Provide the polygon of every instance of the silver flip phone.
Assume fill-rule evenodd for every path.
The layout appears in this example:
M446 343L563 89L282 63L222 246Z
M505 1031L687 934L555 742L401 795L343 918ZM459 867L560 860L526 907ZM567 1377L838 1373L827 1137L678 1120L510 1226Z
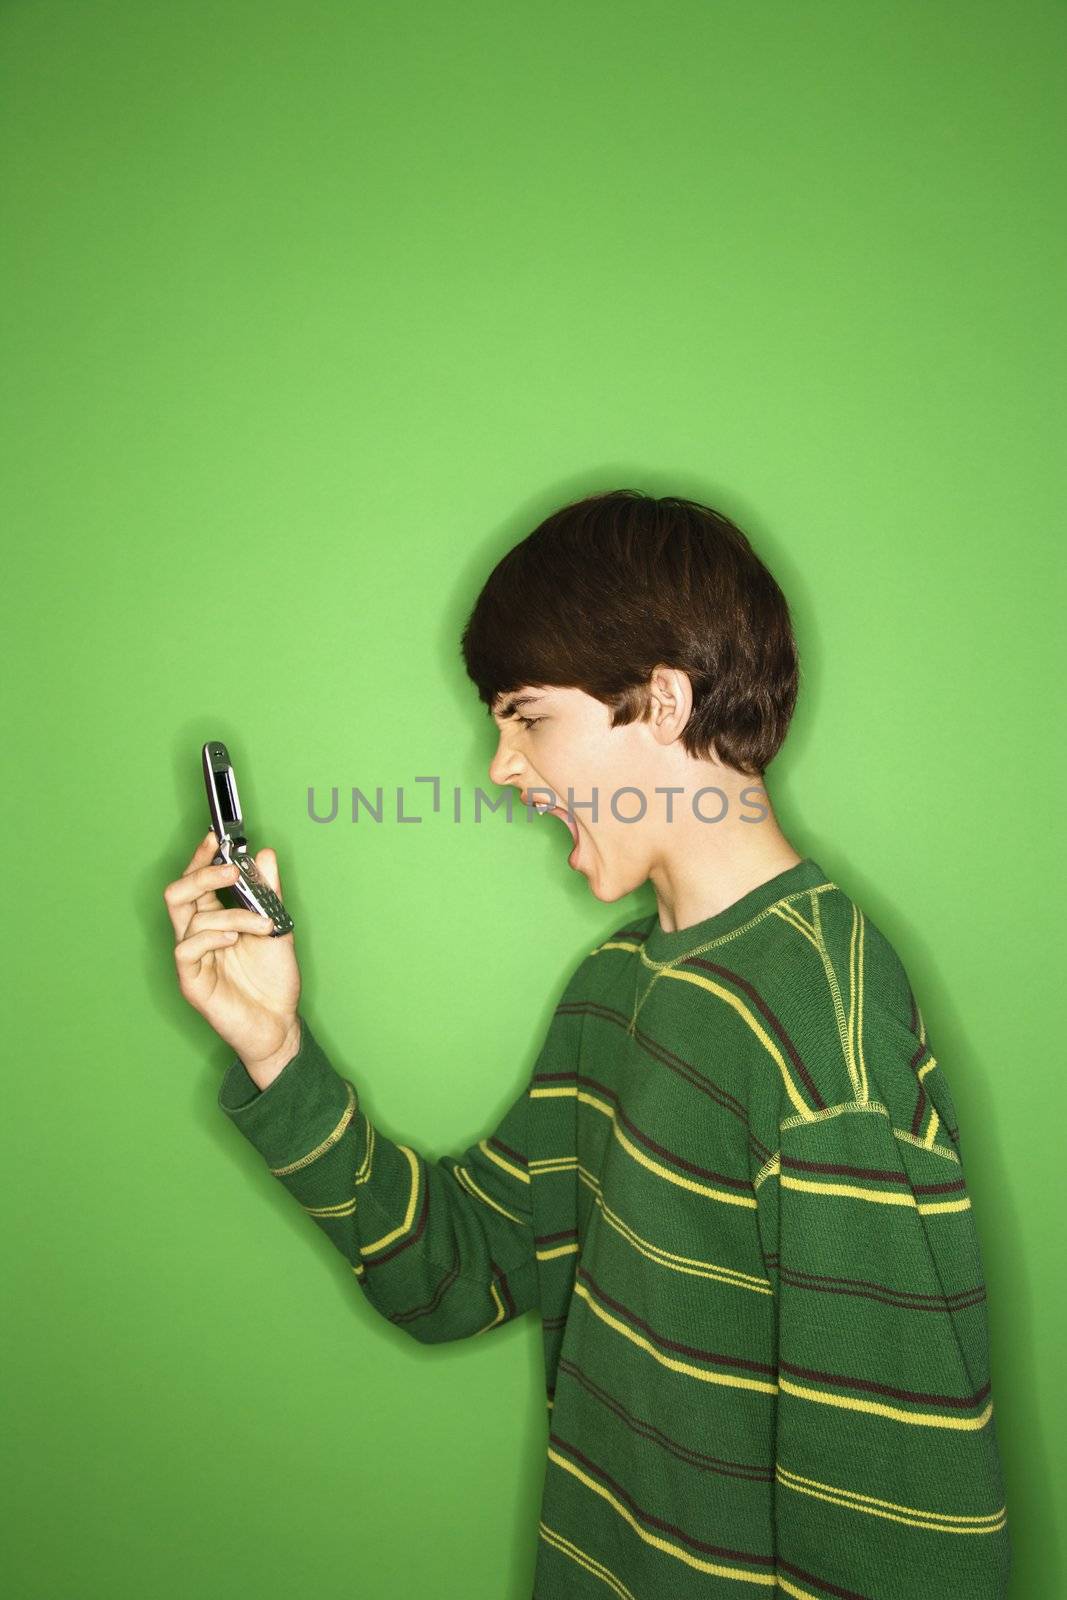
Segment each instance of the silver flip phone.
M211 864L232 863L239 868L240 877L230 886L246 907L270 918L273 924L272 937L284 935L293 929L294 923L280 900L260 872L249 850L233 766L226 746L218 741L204 743L202 753L204 775L212 826L219 846Z

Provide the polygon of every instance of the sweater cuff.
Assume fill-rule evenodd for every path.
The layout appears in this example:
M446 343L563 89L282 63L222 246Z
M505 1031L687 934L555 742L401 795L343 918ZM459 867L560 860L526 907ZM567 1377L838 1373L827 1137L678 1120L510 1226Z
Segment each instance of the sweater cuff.
M300 1016L301 1039L298 1051L263 1092L258 1089L239 1057L229 1064L218 1091L218 1105L273 1169L284 1168L332 1144L348 1124L356 1108L355 1088L334 1069L313 1034L306 1019Z

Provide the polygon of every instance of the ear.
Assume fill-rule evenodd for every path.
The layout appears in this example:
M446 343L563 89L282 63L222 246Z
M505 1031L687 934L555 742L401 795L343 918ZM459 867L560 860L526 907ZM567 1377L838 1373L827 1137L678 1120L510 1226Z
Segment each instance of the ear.
M684 670L660 664L652 671L648 686L649 707L647 720L653 735L659 743L668 744L680 737L692 711L693 695L690 679Z

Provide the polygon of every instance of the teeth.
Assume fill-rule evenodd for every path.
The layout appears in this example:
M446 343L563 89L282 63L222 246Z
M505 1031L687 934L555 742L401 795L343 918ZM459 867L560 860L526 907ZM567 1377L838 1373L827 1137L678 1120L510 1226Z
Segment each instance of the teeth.
M553 809L550 803L538 804L535 803L534 808L539 812L545 812Z

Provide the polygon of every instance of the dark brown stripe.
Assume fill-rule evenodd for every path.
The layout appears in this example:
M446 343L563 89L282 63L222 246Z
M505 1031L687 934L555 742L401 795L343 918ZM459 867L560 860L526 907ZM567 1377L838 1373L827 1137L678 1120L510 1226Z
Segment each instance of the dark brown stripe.
M927 1097L923 1085L920 1080L917 1084L917 1098L910 1130L914 1136L918 1136L924 1117ZM914 1070L917 1058L913 1057L910 1064ZM921 1050L918 1057L921 1057Z
M622 1303L606 1293L583 1267L579 1266L576 1275L590 1287L598 1300L627 1319L631 1326L642 1331L661 1348L715 1365L738 1369L762 1375L773 1380L777 1374L773 1366L754 1360L690 1346L668 1338Z
M528 1160L526 1156L506 1144L494 1135L487 1140L488 1144L510 1158L524 1168L528 1168Z
M435 1289L431 1299L423 1304L401 1312L389 1313L388 1320L401 1326L422 1316L432 1314L438 1307L447 1291L459 1276L459 1252L453 1245L453 1265L440 1281Z
M633 1036L639 1047L694 1088L734 1116L744 1127L752 1149L756 1152L760 1166L774 1153L756 1137L749 1124L747 1108L742 1102L692 1064L655 1040L641 1029L637 1029ZM590 1015L619 1027L621 1031L629 1031L629 1018L613 1008L591 1001L567 1003L568 1014Z
M982 1302L986 1297L985 1285L980 1285L945 1296L899 1290L875 1282L799 1272L786 1266L780 1269L780 1278L796 1287L818 1292L834 1293L872 1299L881 1303L905 1309L931 1311L943 1313L961 1310Z
M712 1093L721 1098L727 1109L732 1109L743 1116L746 1109L743 1102L706 1078L692 1064L639 1030L635 1035L649 1052L654 1053L667 1064L675 1064L682 1073L692 1073L696 1081L693 1086ZM586 1000L569 1002L557 1009L572 1014L589 1014L599 1016L618 1025L624 1031L628 1031L630 1019L615 1008L596 1001Z
M394 1259L421 1239L426 1227L430 1194L429 1185L424 1182L421 1176L421 1160L420 1163L420 1183L423 1189L423 1200L417 1224L408 1236L385 1253L363 1262L367 1272Z
M801 1170L898 1183L910 1187L914 1194L945 1194L962 1192L967 1189L964 1177L936 1184L911 1184L907 1174L898 1171L864 1168L845 1165L804 1161L783 1155L780 1160L782 1166Z
M550 1234L535 1236L534 1243L538 1246L549 1244L562 1240L577 1239L578 1233L575 1227Z
M690 957L682 965L699 967L716 974L734 985L747 995L776 1034L814 1103L815 1109L825 1109L825 1104L788 1033L784 1026L753 985L732 970L699 957Z
M817 1577L808 1571L779 1557L777 1565L782 1570L820 1590L824 1594L835 1597L839 1600L871 1600L870 1596L860 1592L851 1590Z
M974 1409L988 1396L991 1386L989 1381L970 1397L949 1396L905 1390L850 1376L829 1373L797 1366L780 1359L779 1364L780 1370L811 1380L881 1395L923 1405L940 1405L962 1410Z
M908 1029L917 1039L917 1047L908 1063L913 1073L917 1073L919 1065L928 1052L925 1044L918 1040L918 1010L914 995L909 985L909 1001L910 1015ZM917 1080L917 1098L910 1131L917 1136L925 1116L927 1096L921 1080Z
M490 1256L490 1267L499 1286L505 1309L505 1319L513 1318L516 1313L516 1305L508 1284L506 1275Z
M649 1150L660 1156L682 1170L698 1177L719 1183L737 1190L752 1193L751 1178L740 1178L724 1174L714 1169L704 1169L671 1151L653 1139L628 1118L622 1108L619 1098L611 1088L598 1080L579 1073L578 1081L597 1090L615 1106L618 1119L632 1136Z
M783 1154L780 1159L782 1166L808 1171L842 1175L896 1182L903 1185L908 1185L908 1177L903 1172L800 1160Z
M692 1550L712 1556L735 1559L757 1567L773 1567L775 1556L758 1554L728 1546L717 1545L701 1540L645 1509L603 1468L592 1460L576 1446L562 1439L557 1433L549 1431L550 1442L581 1464L601 1482L610 1488L646 1526L653 1527L671 1535Z
M608 1410L634 1432L646 1438L660 1448L697 1469L752 1482L774 1482L773 1468L734 1462L701 1453L672 1439L651 1423L632 1414L624 1406L596 1384L573 1362L561 1357L557 1368L571 1376Z

